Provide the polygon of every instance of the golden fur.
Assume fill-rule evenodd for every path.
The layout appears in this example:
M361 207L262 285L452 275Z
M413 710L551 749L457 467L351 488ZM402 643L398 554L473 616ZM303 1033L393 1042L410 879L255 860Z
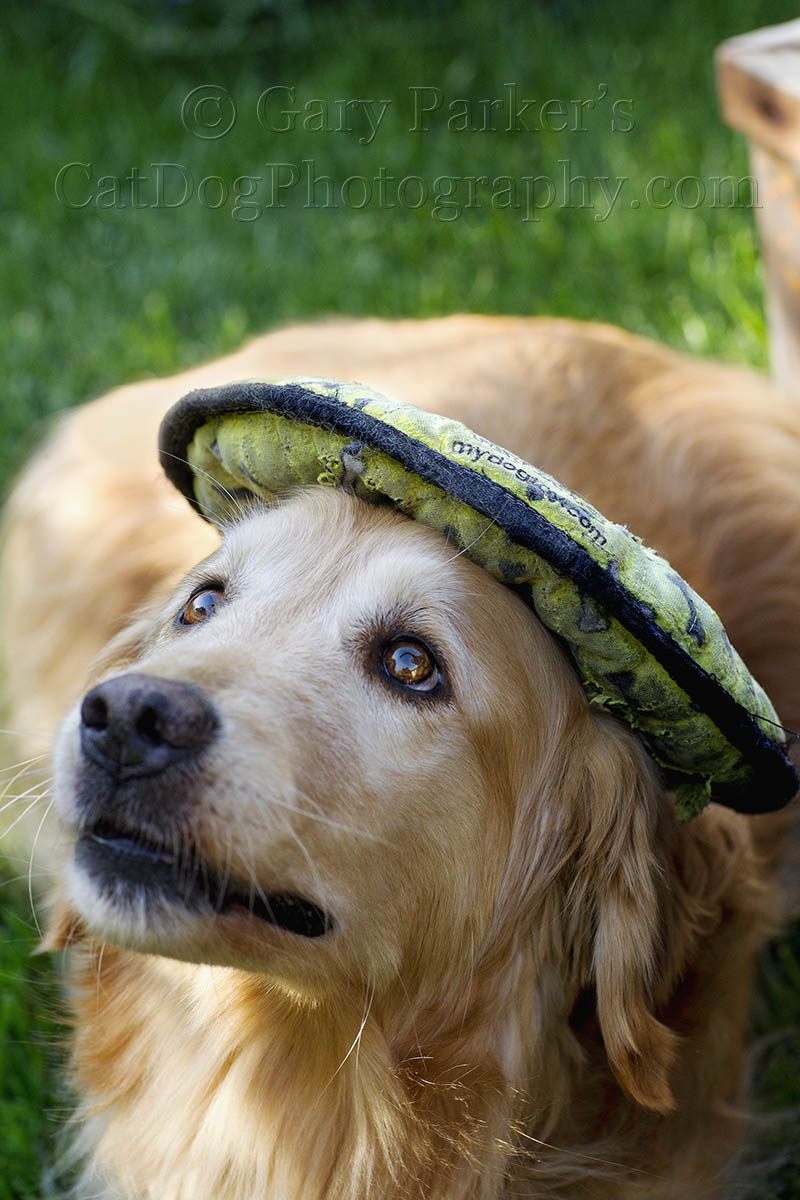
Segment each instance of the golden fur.
M457 317L428 322L332 322L271 333L231 357L173 378L126 387L68 417L19 482L7 509L3 634L14 727L50 731L70 703L55 749L56 801L69 841L75 830L76 707L94 657L93 680L131 670L200 684L222 714L223 726L193 792L189 834L208 862L266 888L310 895L338 916L335 934L311 941L272 928L240 911L202 920L177 910L144 917L103 902L65 859L48 945L69 944L74 1072L84 1123L88 1194L151 1200L505 1200L510 1196L602 1200L707 1200L719 1194L725 1167L741 1136L742 1066L754 954L777 920L777 852L790 818L744 818L715 806L680 828L637 739L613 719L590 709L563 652L516 597L424 528L341 494L311 488L277 508L234 521L222 544L157 474L154 431L165 408L190 388L256 375L317 374L356 380L461 420L546 469L652 543L720 611L733 641L790 726L800 722L798 599L800 592L800 411L752 374L691 361L617 330L562 321ZM366 628L396 623L442 649L453 695L444 703L409 703L372 674ZM174 617L200 579L234 579L230 601L199 629L176 629ZM43 837L45 862L60 854L56 834ZM181 575L209 553L212 561L181 582Z

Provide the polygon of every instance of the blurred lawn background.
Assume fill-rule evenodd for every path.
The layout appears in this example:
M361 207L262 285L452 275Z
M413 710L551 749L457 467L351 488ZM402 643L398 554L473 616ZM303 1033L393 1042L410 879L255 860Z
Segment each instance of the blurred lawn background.
M719 121L714 89L712 50L728 36L796 16L790 0L707 0L701 5L620 3L595 7L577 0L500 7L473 0L368 7L364 0L184 0L42 1L4 8L0 59L4 145L0 163L0 362L0 483L4 487L57 411L134 378L163 374L232 349L245 337L280 323L323 314L433 315L459 311L525 314L553 313L617 323L689 351L762 366L766 363L762 276L747 189L735 204L713 188L713 179L748 174L745 142ZM60 1193L53 1171L55 1133L67 1103L59 1089L57 999L50 966L27 956L34 943L29 899L17 864L7 863L0 895L0 1200L27 1200ZM736 1195L757 1200L800 1199L800 1168L793 1161L800 1137L800 935L795 931L765 954L757 1012L759 1107L767 1114L760 1150L744 1165ZM338 100L390 101L378 131L352 111L352 131L302 129L278 131L278 106L257 108L264 88L295 87L294 108L326 100L329 124L339 124ZM555 201L527 222L524 210L489 206L491 188L477 183L470 208L467 176L552 177ZM512 82L531 130L506 131L508 109L493 109L495 130L463 130L451 101L472 99L472 126L482 124L480 100L503 99ZM326 206L324 184L309 208L304 178L269 207L270 163L331 177L336 205ZM428 116L429 129L413 131L413 88L439 88L443 107ZM647 184L656 177L697 179L664 208L647 202ZM434 179L457 177L450 206L434 214ZM370 179L373 196L362 208L364 185L343 182L353 175ZM418 207L422 184L397 185L406 175L423 179L429 198ZM564 172L591 182L564 194ZM237 189L254 192L237 207L235 180L258 179ZM599 180L620 191L611 212ZM201 105L197 88L224 89ZM127 178L136 167L141 180L132 196ZM670 195L665 185L650 193L659 205ZM168 187L156 195L157 162ZM384 204L375 181L383 169Z

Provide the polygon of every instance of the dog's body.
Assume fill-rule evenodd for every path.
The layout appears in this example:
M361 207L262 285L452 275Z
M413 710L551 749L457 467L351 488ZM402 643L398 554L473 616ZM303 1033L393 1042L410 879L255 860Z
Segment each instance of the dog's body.
M299 896L333 914L334 932L310 939L272 927L238 907L203 917L124 902L68 867L54 916L51 943L71 942L76 1078L83 1100L93 1185L108 1178L109 1195L160 1200L498 1200L509 1196L670 1199L714 1197L740 1133L741 1074L753 956L777 917L776 851L787 817L748 819L713 806L692 824L678 828L644 751L623 726L590 708L562 651L516 597L421 526L338 493L312 491L234 524L223 546L158 475L154 434L165 409L188 389L241 378L298 374L357 380L463 422L542 467L652 543L721 614L732 640L790 727L800 722L796 613L800 591L800 411L753 375L694 362L614 330L563 322L459 317L426 323L334 322L273 333L214 365L118 391L70 417L21 480L10 503L6 544L4 637L14 727L50 731L86 686L89 661L116 635L94 669L95 680L134 674L200 687L210 709L201 765L182 767L151 813L145 784L99 785L81 751L88 718L74 710L61 729L56 756L56 802L72 842L102 803L190 843L212 874ZM403 634L441 650L443 685L428 699L390 688L375 669L375 649ZM179 627L193 588L179 577L208 553L211 564L191 577L213 618L203 630Z

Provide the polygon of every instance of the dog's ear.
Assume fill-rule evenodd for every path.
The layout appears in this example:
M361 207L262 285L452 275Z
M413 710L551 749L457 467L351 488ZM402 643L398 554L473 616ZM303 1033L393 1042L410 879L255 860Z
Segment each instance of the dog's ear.
M592 717L596 737L583 771L584 836L578 867L584 899L590 901L594 915L592 971L596 992L598 1017L609 1062L621 1087L640 1104L663 1114L675 1107L668 1078L678 1039L654 1014L655 997L664 992L665 981L660 979L667 872L665 844L672 822L652 763L634 736L612 719L598 713Z

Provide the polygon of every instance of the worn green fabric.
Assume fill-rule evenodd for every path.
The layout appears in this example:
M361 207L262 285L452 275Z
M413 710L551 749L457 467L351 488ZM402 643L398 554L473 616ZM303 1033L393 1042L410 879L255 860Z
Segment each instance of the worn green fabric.
M501 519L493 520L380 450L339 432L269 411L223 412L200 424L185 452L192 469L195 499L206 516L223 526L230 518L230 494L245 490L269 501L296 487L311 484L348 487L365 500L388 499L405 515L443 533L489 573L524 596L544 624L567 643L589 699L624 720L640 734L669 786L676 790L676 808L682 820L697 814L718 787L757 787L749 757L720 730L712 715L702 710L619 616L581 586L581 564L556 566L509 536ZM648 624L663 631L754 718L766 738L780 746L784 738L771 703L731 645L717 616L662 559L624 528L607 520L596 509L541 471L452 421L386 398L363 387L312 380L270 381L325 397L411 437L418 444L496 484L567 537L583 563L587 554L613 586L621 587Z

